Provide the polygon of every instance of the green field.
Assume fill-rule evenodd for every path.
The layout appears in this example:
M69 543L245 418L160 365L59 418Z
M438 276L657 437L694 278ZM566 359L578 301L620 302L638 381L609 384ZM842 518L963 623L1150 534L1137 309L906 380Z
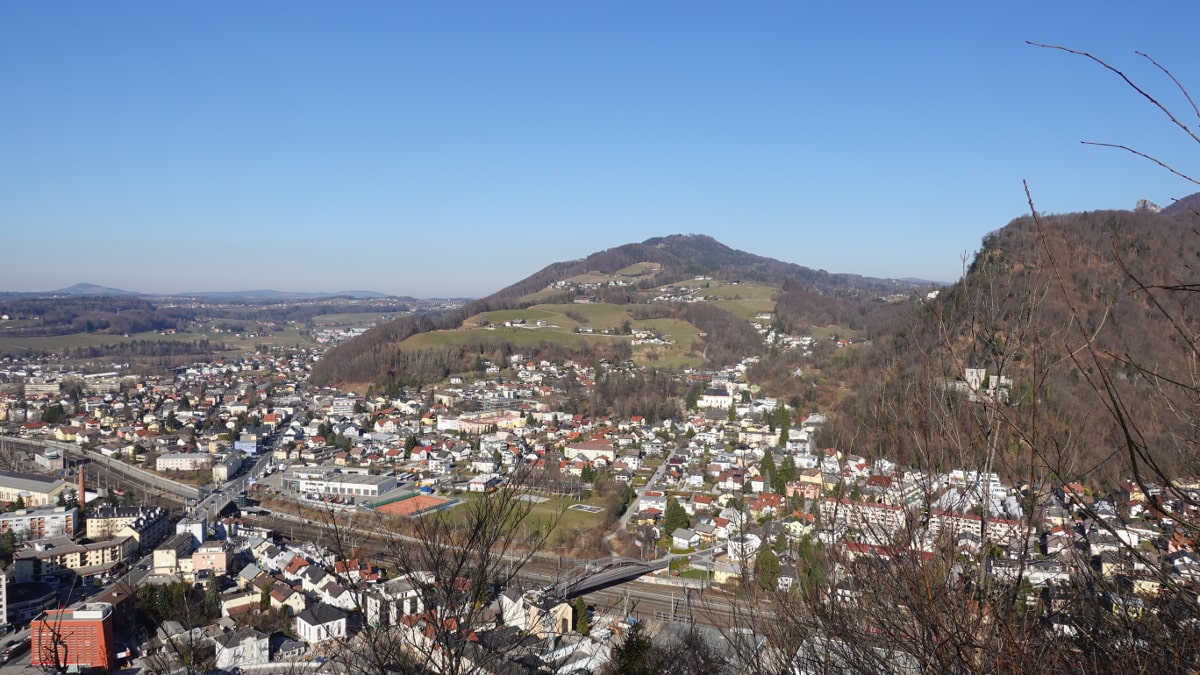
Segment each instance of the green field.
M494 324L502 324L506 321L525 320L528 326L534 326L538 320L544 320L550 325L539 330L559 330L572 333L581 324L567 316L567 312L585 317L588 325L598 331L604 328L615 328L631 318L627 306L601 303L571 304L549 304L535 305L525 309L501 310L483 313L467 321L466 326L478 325L480 320Z
M633 322L633 328L649 328L661 337L673 341L673 345L638 345L633 347L633 354L635 362L657 368L676 369L703 365L704 361L700 354L688 355L693 344L701 340L698 329L690 323L676 319L656 319Z
M20 338L16 337L0 337L0 353L25 353L30 351L60 353L63 349L110 344L119 344L138 341L175 342L190 342L206 338L205 334L191 333L179 333L167 335L156 332L135 333L128 336L97 333L79 333L61 336ZM208 338L214 341L220 341L211 334Z
M643 262L639 263L635 263L617 271L614 276L623 277L639 277L654 273L660 270L662 266L658 263Z
M457 346L499 344L503 341L518 347L530 347L548 341L572 346L582 344L586 341L603 338L612 339L605 336L596 336L580 335L550 328L538 329L498 327L494 329L476 329L449 331L438 331L414 335L401 343L402 348L420 348L444 346Z
M407 313L389 313L364 312L360 313L344 313L319 315L312 318L313 323L319 326L371 326L391 321L398 317L405 315Z
M521 301L527 303L538 303L549 299L556 296L560 296L564 290L552 287L548 287L536 292L522 296Z
M32 319L10 319L8 320L0 320L0 331L8 331L20 328L40 326L41 322L40 320Z
M686 321L675 319L634 320L629 312L630 306L595 303L564 305L536 305L522 310L500 310L483 313L465 321L463 328L451 331L440 331L415 335L403 342L405 348L422 348L442 346L473 346L506 343L516 347L532 347L550 341L572 347L588 344L610 344L631 339L624 335L606 335L599 332L605 328L617 328L627 321L633 329L647 329L674 343L669 345L653 344L633 346L634 362L652 367L672 369L701 366L704 362L701 354L691 352L693 344L701 341L698 329ZM589 326L598 332L585 335L574 331L581 325ZM526 326L504 327L503 322L524 319ZM567 311L586 320L583 324L566 316ZM480 321L491 323L487 328L478 327ZM549 325L540 327L535 324L541 319ZM728 301L731 303L760 301Z
M670 345L637 345L632 349L635 362L661 368L680 368L703 365L703 360L699 354L689 355L692 345L700 340L698 329L686 321L671 319L633 320L626 305L590 304L565 305L537 305L521 310L501 310L483 313L466 321L462 329L421 334L408 338L402 345L412 348L498 344L502 341L517 347L533 347L548 340L570 346L578 346L589 343L606 344L631 339L623 335L605 335L597 332L605 328L616 328L628 321L633 329L645 328L675 343ZM597 333L583 334L575 332L580 325L591 326ZM526 326L504 327L504 321L526 320ZM588 320L583 324L566 316L567 311ZM480 320L492 323L487 329L477 327ZM549 325L541 327L535 325L538 320L544 320Z
M739 299L748 300L768 300L773 301L779 291L775 287L755 284L723 284L704 289L701 294L725 300Z
M602 526L606 517L604 512L592 513L567 508L574 504L583 504L604 507L604 500L599 497L593 497L582 501L563 497L548 497L547 501L534 504L524 522L525 525L531 528L557 522L555 531L585 530ZM464 492L453 496L465 505L482 498L484 494ZM457 508L445 512L451 520L462 522L467 516L469 509Z
M483 322L489 322L493 324L502 324L507 321L524 320L531 325L538 320L546 320L551 323L563 314L549 308L562 307L558 305L536 305L525 309L499 310L481 313L466 322L469 326L472 322L477 325Z
M755 299L732 299L714 302L715 305L739 318L749 321L754 321L756 316L759 312L774 312L776 304L774 300Z

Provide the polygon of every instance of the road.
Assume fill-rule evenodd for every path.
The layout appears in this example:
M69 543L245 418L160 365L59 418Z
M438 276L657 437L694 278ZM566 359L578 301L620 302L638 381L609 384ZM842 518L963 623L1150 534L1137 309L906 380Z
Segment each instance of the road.
M673 450L667 452L662 462L651 475L644 486L639 490L635 490L635 495L604 540L612 554L618 554L612 543L618 533L627 531L629 521L640 509L640 499L648 490L653 490L664 473L666 469Z
M31 655L29 650L25 650L24 652L6 663L0 666L0 673L30 673L30 662ZM31 632L28 626L24 627L11 633L0 635L0 645L6 645L13 641L22 640L30 636Z

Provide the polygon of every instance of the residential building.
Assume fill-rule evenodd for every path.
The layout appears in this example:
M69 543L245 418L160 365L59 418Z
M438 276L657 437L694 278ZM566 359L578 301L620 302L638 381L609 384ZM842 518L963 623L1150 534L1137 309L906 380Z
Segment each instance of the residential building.
M210 470L214 463L214 455L206 453L169 453L158 456L156 460L156 471L187 471Z
M74 537L79 520L79 511L77 507L44 506L36 509L22 509L12 512L0 514L0 533L11 531L18 542L56 536Z
M907 521L907 512L898 506L855 501L847 499L827 499L820 502L819 513L823 524L827 525L840 524L859 531L873 539L884 541L889 540L903 528Z
M935 512L930 514L928 524L928 531L931 538L936 540L944 535L954 537L963 532L973 532L978 535L981 531L981 525L982 518L978 515L949 512ZM1019 534L1021 528L1019 521L997 518L988 518L986 526L982 531L989 542L1005 543Z
M88 577L110 573L118 564L133 557L137 551L137 542L130 537L123 537L97 542L77 543L64 536L56 536L29 542L14 554L14 576L21 581L48 580L77 575ZM63 574L69 570L75 574Z
M228 573L232 556L226 545L221 542L208 542L200 545L192 555L192 573L198 573L204 571L209 571L222 576Z
M220 636L214 641L216 650L215 659L216 668L227 671L247 666L269 664L269 636L249 627L243 627L231 632Z
M235 476L242 466L242 461L240 453L231 453L218 458L212 466L212 479L214 483L225 483Z
M174 574L181 571L181 560L188 556L193 551L196 544L194 537L190 532L182 532L176 534L165 541L156 548L153 553L153 569L155 574Z
M179 520L175 525L175 530L176 534L185 533L191 534L194 540L194 545L197 546L207 540L208 524L207 518L204 514L198 517L186 517Z
M138 543L139 551L149 550L165 539L171 532L171 525L166 509L158 506L102 506L92 510L85 521L86 535L89 539L105 539L117 536L132 536Z
M364 615L366 624L398 625L402 616L420 614L425 608L422 598L420 585L417 579L405 575L378 585L363 594Z
M611 462L616 456L617 452L610 440L592 440L568 445L564 448L563 454L566 459L574 459L579 458L589 462L594 462L601 459Z
M341 610L324 604L317 604L298 613L295 618L295 631L298 638L311 645L345 637L347 633L347 613Z

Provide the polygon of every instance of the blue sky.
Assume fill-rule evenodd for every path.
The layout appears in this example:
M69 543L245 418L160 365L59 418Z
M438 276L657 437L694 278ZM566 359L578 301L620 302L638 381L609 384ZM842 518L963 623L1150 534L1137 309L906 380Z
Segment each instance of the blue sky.
M973 2L658 2L382 2L4 3L0 18L0 290L46 290L84 281L146 292L272 288L297 291L367 289L425 297L485 295L559 260L671 233L706 233L735 248L829 271L952 281L986 233L1027 212L1021 181L1028 180L1040 211L1130 208L1143 196L1164 205L1197 189L1121 151L1082 146L1081 139L1129 144L1200 174L1199 149L1114 76L1076 56L1025 46L1027 39L1092 51L1126 70L1185 114L1190 112L1169 81L1132 53L1146 50L1200 94L1200 66L1194 48L1200 2Z

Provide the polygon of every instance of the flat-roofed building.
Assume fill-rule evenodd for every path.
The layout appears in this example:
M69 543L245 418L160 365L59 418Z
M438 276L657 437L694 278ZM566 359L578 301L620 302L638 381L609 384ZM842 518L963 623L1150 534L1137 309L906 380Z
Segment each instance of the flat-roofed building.
M44 668L79 670L87 668L100 668L107 672L115 667L112 613L112 604L100 602L88 602L72 608L46 611L31 623L31 665Z
M153 553L153 565L155 574L175 574L181 570L181 560L186 557L190 559L190 555L197 543L191 532L180 532L171 537L158 546Z
M228 481L235 476L242 466L242 460L240 454L235 453L231 453L218 458L212 467L212 480L216 483L223 483Z
M69 576L65 573L69 571L75 575L86 576L102 575L111 571L121 562L132 558L137 552L137 542L131 537L123 537L97 542L77 543L66 537L58 536L29 542L14 554L13 570L16 578L23 581L38 580L47 580Z
M214 541L201 544L192 555L192 569L195 574L206 570L218 575L228 575L232 555L224 542Z
M323 467L316 468L306 467L285 474L282 479L285 489L297 491L302 494L349 496L377 497L395 489L398 485L395 475L378 475L341 472L331 468Z
M39 508L26 509L0 514L0 534L11 531L16 541L21 542L56 536L64 536L73 537L76 532L79 511L77 507L44 506Z
M22 626L28 623L47 609L53 608L59 604L57 591L53 586L45 582L39 581L20 582L6 583L6 614L8 624L16 626Z
M210 470L214 463L214 455L206 453L169 453L156 457L156 471L187 471Z
M988 518L986 526L982 526L982 519L979 515L967 513L934 512L929 515L928 530L931 538L936 539L944 535L954 537L965 532L977 534L983 533L988 540L994 542L1006 543L1019 537L1026 529L1019 521L992 517Z

